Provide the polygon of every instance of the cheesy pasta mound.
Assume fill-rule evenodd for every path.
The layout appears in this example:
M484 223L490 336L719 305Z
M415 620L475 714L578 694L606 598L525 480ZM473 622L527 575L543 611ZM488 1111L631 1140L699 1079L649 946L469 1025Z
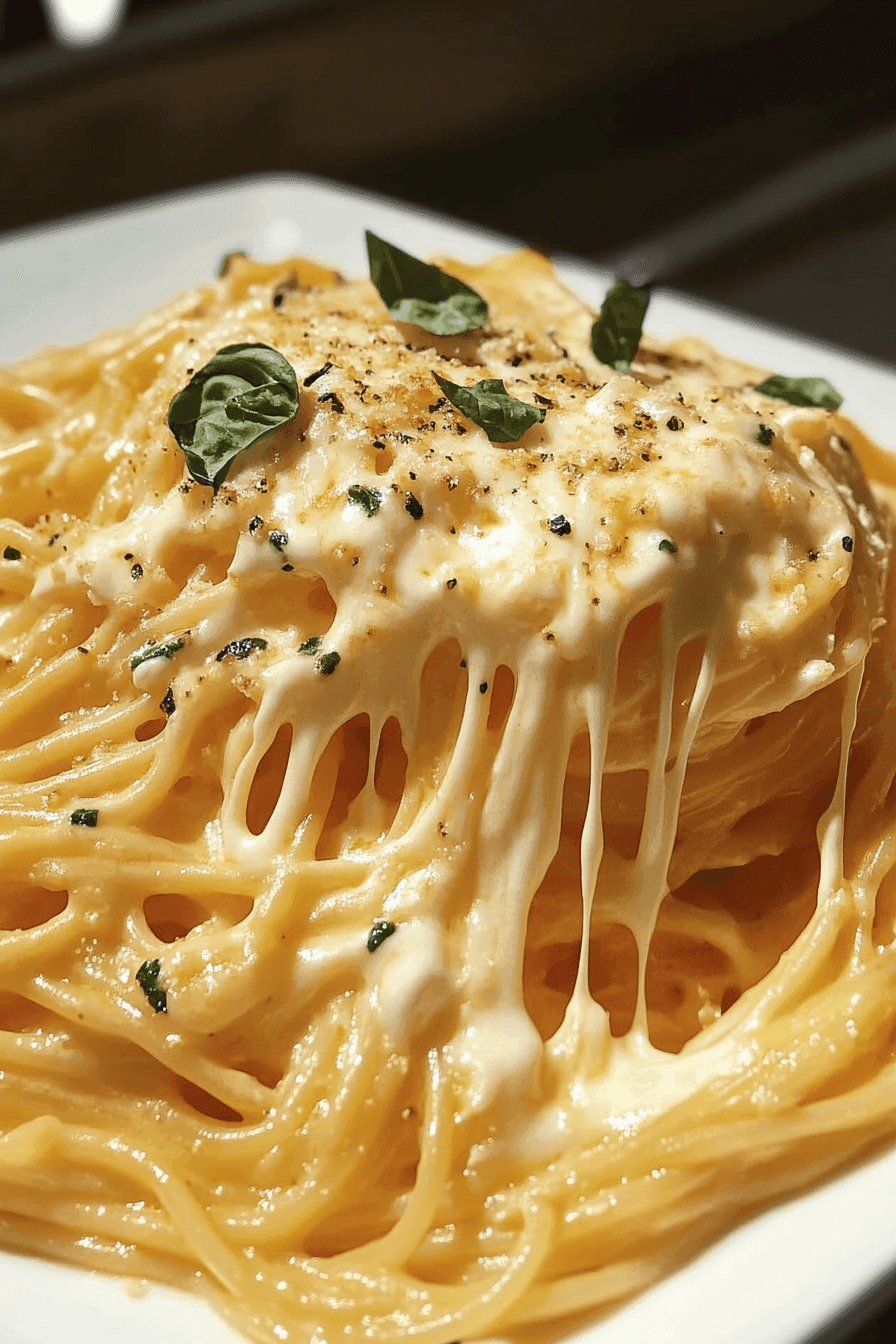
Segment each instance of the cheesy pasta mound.
M488 320L473 334L437 337L390 317L375 288L303 260L268 266L233 257L224 275L115 335L34 356L0 378L0 1246L200 1291L254 1341L454 1340L619 1303L747 1214L833 1172L893 1134L896 1006L892 528L885 486L867 483L884 459L841 414L788 404L756 389L765 376L690 339L664 345L645 336L627 373L599 363L588 340L594 316L533 252L472 266L442 263L488 302ZM170 405L217 353L239 344L272 348L296 373L298 411L244 449L222 482L202 484L167 426ZM495 441L444 392L486 379L543 416L511 442Z

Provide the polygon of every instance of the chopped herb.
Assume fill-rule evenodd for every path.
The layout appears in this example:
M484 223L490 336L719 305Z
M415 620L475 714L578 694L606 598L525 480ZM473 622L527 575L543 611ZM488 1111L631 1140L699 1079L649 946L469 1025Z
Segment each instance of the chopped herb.
M553 517L548 520L548 526L551 532L559 536L569 535L571 532L571 524L565 516L561 514Z
M303 380L303 386L307 388L311 386L318 380L329 372L334 366L332 362L328 361L318 370L306 376Z
M481 694L485 694L488 689L488 682L484 682L479 685L479 690Z
M465 659L461 659L460 666L463 670L467 668L467 663Z
M424 511L423 507L413 493L407 491L405 509L415 521L419 521L423 516Z
M187 467L194 480L217 491L239 455L292 420L298 407L298 389L294 369L280 352L265 344L236 344L223 347L174 398L169 406L168 424L185 457Z
M132 580L136 581L143 577L144 573L143 565L136 563L131 568L131 574Z
M242 660L255 651L267 648L267 640L257 637L247 637L230 642L216 654L216 661L221 662L226 657L232 657Z
M298 651L302 654L310 656L316 654L320 649L322 642L322 636L314 636L309 638L301 644Z
M613 284L607 294L598 319L592 326L591 339L593 353L599 361L621 372L628 371L634 358L641 339L643 319L649 303L649 294L646 289L636 288L623 279Z
M684 421L676 415L673 415L667 420L666 425L669 430L676 432L682 430L684 427Z
M344 412L344 405L337 395L333 392L329 392L318 396L318 403L324 403L328 402L332 404L334 410L340 414Z
M7 545L3 552L3 557L5 560L14 561L20 560L22 555L21 551L11 545Z
M488 318L488 307L485 301L470 287L435 266L425 263L367 231L366 236L370 276L389 313L396 321L414 323L434 334L446 336L459 335L478 330Z
M322 675L328 676L332 674L340 662L341 658L338 652L331 651L318 658L315 664L316 670Z
M678 550L677 544L671 540L665 538L659 542L658 547L659 550L675 554Z
M368 952L373 953L388 938L396 932L396 924L382 918L374 919L367 941Z
M264 526L264 521L260 516L256 515L249 520L248 527L249 533L253 535Z
M483 379L471 387L459 386L434 374L439 386L454 406L485 431L490 441L498 443L517 442L530 427L545 420L545 410L513 398L507 393L502 381L497 379Z
M138 970L135 977L138 984L143 991L150 1005L156 1013L167 1013L167 996L166 991L160 988L158 982L161 969L160 959L155 959L144 961Z
M288 534L281 530L275 529L269 533L268 541L270 545L279 552L282 552L288 543Z
M825 378L815 377L791 378L783 375L775 374L756 386L755 391L799 407L817 407L833 411L838 410L842 403L843 398Z
M81 808L75 810L70 816L69 820L72 825L91 827L96 827L98 820L98 810L90 808Z
M174 639L162 644L158 644L147 647L131 658L130 665L132 670L150 660L162 658L169 660L180 650L184 647L185 640L181 639Z
M770 427L760 423L757 430L757 440L763 446L769 446L772 442L774 438L774 430Z
M349 500L363 509L368 517L372 517L380 508L382 500L379 492L364 486L356 485L349 488L348 493Z
M240 249L236 249L227 252L222 256L218 266L216 274L218 278L224 278L228 274L235 259L242 258L247 258L247 251Z
M854 542L852 537L848 536L844 536L842 539L842 547L845 552L850 553L853 551Z
M158 707L169 717L175 712L176 706L171 685L170 685Z

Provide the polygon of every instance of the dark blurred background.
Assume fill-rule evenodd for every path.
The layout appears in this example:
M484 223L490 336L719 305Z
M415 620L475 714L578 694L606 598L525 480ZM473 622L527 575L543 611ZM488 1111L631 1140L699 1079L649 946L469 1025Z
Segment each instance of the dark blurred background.
M633 279L655 279L896 363L896 79L896 6L877 0L645 0L636 6L593 0L461 0L436 6L402 0L80 0L120 10L118 29L101 45L64 45L56 0L0 0L0 230L251 172L309 171L377 190L522 236L545 250L608 260Z
M456 0L435 6L413 0L110 0L112 36L94 46L66 31L58 0L0 0L0 231L22 229L57 217L246 174L296 171L320 174L515 234L551 253L568 252L609 263L634 280L656 280L896 364L896 6L880 0L643 0L637 5L588 0ZM865 1322L860 1308L824 1339L847 1337L851 1344L889 1344L896 1339L896 1311Z

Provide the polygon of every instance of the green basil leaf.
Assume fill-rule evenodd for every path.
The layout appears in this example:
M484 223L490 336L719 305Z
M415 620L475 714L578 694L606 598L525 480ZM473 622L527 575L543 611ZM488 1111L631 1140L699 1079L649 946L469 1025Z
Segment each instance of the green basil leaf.
M756 391L799 407L817 407L833 411L838 410L842 404L843 398L824 377L789 378L783 375L775 374L756 386Z
M311 636L299 646L299 653L309 656L316 654L320 649L322 642L322 636Z
M383 918L376 918L373 923L367 938L367 946L368 952L373 953L387 939L395 933L397 927L394 923Z
M492 443L514 443L533 425L544 421L546 413L543 409L515 399L507 393L502 380L485 378L471 387L457 385L434 374L438 385L454 406L485 431Z
M622 373L628 371L641 339L643 320L650 300L647 289L637 288L620 279L612 285L606 296L598 320L592 325L591 340L593 353L599 361Z
M417 324L433 334L447 336L469 333L481 327L488 317L488 305L472 288L433 265L425 263L367 231L366 236L370 276L390 315L398 321Z
M169 408L168 425L184 454L189 472L198 483L211 486L215 492L225 480L237 456L290 421L298 408L298 388L294 369L277 350L262 344L239 344L223 347L204 367L196 372L183 390L174 397Z

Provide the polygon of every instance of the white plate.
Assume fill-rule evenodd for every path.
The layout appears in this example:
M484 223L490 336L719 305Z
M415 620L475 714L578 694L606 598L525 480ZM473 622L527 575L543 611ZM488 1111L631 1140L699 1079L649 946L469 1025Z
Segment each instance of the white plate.
M293 176L254 178L10 236L0 243L0 363L17 359L46 342L65 343L132 320L140 312L214 272L222 253L239 247L269 261L297 251L330 263L351 274L364 274L363 228L369 227L414 253L450 252L477 261L515 242L378 198ZM569 1339L569 1344L800 1344L824 1332L826 1341L876 1306L896 1283L896 1150L821 1188L753 1219L629 1305ZM240 1338L200 1302L154 1286L143 1298L130 1297L121 1281L0 1253L0 1318L3 1344L96 1344L96 1340L145 1344L240 1344ZM792 375L823 374L845 395L845 409L885 446L896 450L896 372L844 352L666 293L652 299L648 326L659 335L698 333L729 353ZM610 278L592 265L563 261L562 272L581 294L598 304Z

